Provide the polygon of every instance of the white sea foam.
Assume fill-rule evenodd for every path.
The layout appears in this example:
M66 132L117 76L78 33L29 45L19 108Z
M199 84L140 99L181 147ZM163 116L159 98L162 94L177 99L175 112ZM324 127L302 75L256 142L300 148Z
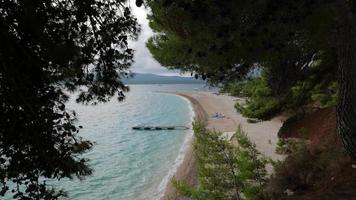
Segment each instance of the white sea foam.
M157 199L161 199L164 195L165 192L167 188L168 183L170 180L176 173L179 167L183 162L186 154L192 142L193 136L193 131L194 130L190 129L186 135L183 143L181 147L180 148L178 155L173 164L173 165L165 176L160 183L154 195ZM190 116L191 118L190 123L192 123L194 119L195 115L192 104L191 103L187 98L180 96L179 96L187 102L190 110Z
M187 99L171 94L158 94L154 92L158 90L170 92L179 91L190 91L197 85L133 85L130 92L127 96L127 101L120 103L113 101L95 106L88 106L76 104L74 100L68 103L67 108L75 110L79 117L79 125L83 125L80 135L89 140L96 142L92 151L88 152L84 157L90 159L90 165L95 172L82 181L76 179L46 182L50 185L68 192L69 199L83 200L92 199L104 200L109 199L125 200L129 199L142 200L156 200L163 196L172 176L174 176L185 158L192 142L193 134L191 130L179 131L165 131L155 132L135 131L130 128L142 123L148 124L177 125L189 125L194 117L193 108ZM10 194L4 200L13 199Z

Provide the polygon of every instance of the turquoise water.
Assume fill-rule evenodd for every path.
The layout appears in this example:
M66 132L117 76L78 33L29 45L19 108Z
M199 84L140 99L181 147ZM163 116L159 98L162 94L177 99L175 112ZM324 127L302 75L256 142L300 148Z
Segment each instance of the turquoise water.
M184 149L192 135L191 130L157 131L137 131L130 129L134 125L182 125L191 126L192 112L188 102L183 98L170 94L161 93L156 91L190 91L203 86L199 85L132 85L125 101L120 103L114 100L108 103L95 106L78 105L72 101L68 103L68 108L75 110L78 115L78 124L84 127L80 132L80 136L95 142L94 148L83 156L90 159L90 164L94 170L94 174L81 181L77 180L62 180L58 183L52 183L58 188L64 189L69 195L68 199L79 200L94 200L107 199L124 200L157 199L162 195L169 176L173 174L175 169L183 158Z

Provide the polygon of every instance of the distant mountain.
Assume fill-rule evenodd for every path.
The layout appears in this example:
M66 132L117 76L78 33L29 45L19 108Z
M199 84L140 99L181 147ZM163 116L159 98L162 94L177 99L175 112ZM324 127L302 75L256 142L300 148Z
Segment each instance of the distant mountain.
M163 76L152 74L135 73L133 78L125 79L122 81L126 84L202 84L206 83L206 82L200 79L196 79L192 77L169 76Z

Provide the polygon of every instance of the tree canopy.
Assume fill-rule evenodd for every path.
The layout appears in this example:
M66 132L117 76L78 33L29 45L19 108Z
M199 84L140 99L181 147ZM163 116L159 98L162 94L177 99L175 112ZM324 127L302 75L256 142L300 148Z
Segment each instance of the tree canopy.
M158 33L149 40L148 46L156 59L163 65L188 71L193 71L202 75L206 75L212 81L216 80L220 82L234 80L246 74L250 67L257 66L287 68L286 73L301 70L305 63L312 61L318 55L314 55L318 49L301 49L300 47L305 44L311 47L316 45L304 43L310 41L302 41L306 36L306 32L300 29L319 19L310 14L315 8L306 1L291 1L287 3L280 1L256 1L252 2L236 1L153 1L149 3L153 12L150 17L150 26ZM310 19L302 21L301 15Z
M171 68L189 71L208 78L210 82L228 84L248 78L249 71L256 67L264 73L265 86L269 88L269 92L263 94L252 109L258 109L265 106L267 113L287 102L295 108L313 100L311 91L317 90L322 95L328 94L334 83L338 81L338 101L337 118L339 132L346 148L352 157L356 158L356 105L354 104L356 96L355 88L356 62L355 14L356 8L356 2L344 0L264 0L250 1L230 0L226 1L210 0L206 1L166 0L148 1L152 11L150 18L150 24L156 33L149 41L147 45L153 55L161 64ZM272 101L274 106L268 107Z
M128 3L124 0L110 0L106 1L96 0L83 1L79 0L24 0L20 1L10 0L0 1L0 137L0 181L2 185L0 195L11 192L14 199L55 199L65 193L46 187L45 179L58 179L76 176L80 178L92 172L85 159L79 155L91 148L92 142L83 140L78 134L80 128L75 123L75 113L67 110L65 104L68 98L64 91L79 91L77 101L85 103L95 103L108 101L112 96L117 95L119 100L124 99L124 92L129 90L120 80L126 73L133 59L133 50L128 47L128 39L137 37L140 28L132 14Z

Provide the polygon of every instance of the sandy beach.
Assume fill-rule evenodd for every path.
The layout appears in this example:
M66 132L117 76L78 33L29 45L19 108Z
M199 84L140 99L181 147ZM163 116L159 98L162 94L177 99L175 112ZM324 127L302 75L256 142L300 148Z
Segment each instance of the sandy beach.
M266 156L274 160L279 160L284 157L275 153L275 147L278 140L277 133L282 125L283 117L278 117L274 118L269 121L265 121L256 123L248 123L246 118L236 112L234 106L236 98L225 95L216 95L212 93L204 92L186 92L182 93L176 93L176 94L188 99L193 107L197 119L205 123L208 129L226 133L226 137L231 137L240 125L242 129L255 144L257 149ZM192 185L197 185L197 173L193 154L192 145L190 145L190 149L187 150L183 163L179 167L175 175L176 180L183 180ZM172 185L168 183L163 200L173 199L175 200L182 199L175 191ZM216 112L222 113L225 117L221 119L216 119L209 117ZM270 166L267 170L272 174L272 169Z

